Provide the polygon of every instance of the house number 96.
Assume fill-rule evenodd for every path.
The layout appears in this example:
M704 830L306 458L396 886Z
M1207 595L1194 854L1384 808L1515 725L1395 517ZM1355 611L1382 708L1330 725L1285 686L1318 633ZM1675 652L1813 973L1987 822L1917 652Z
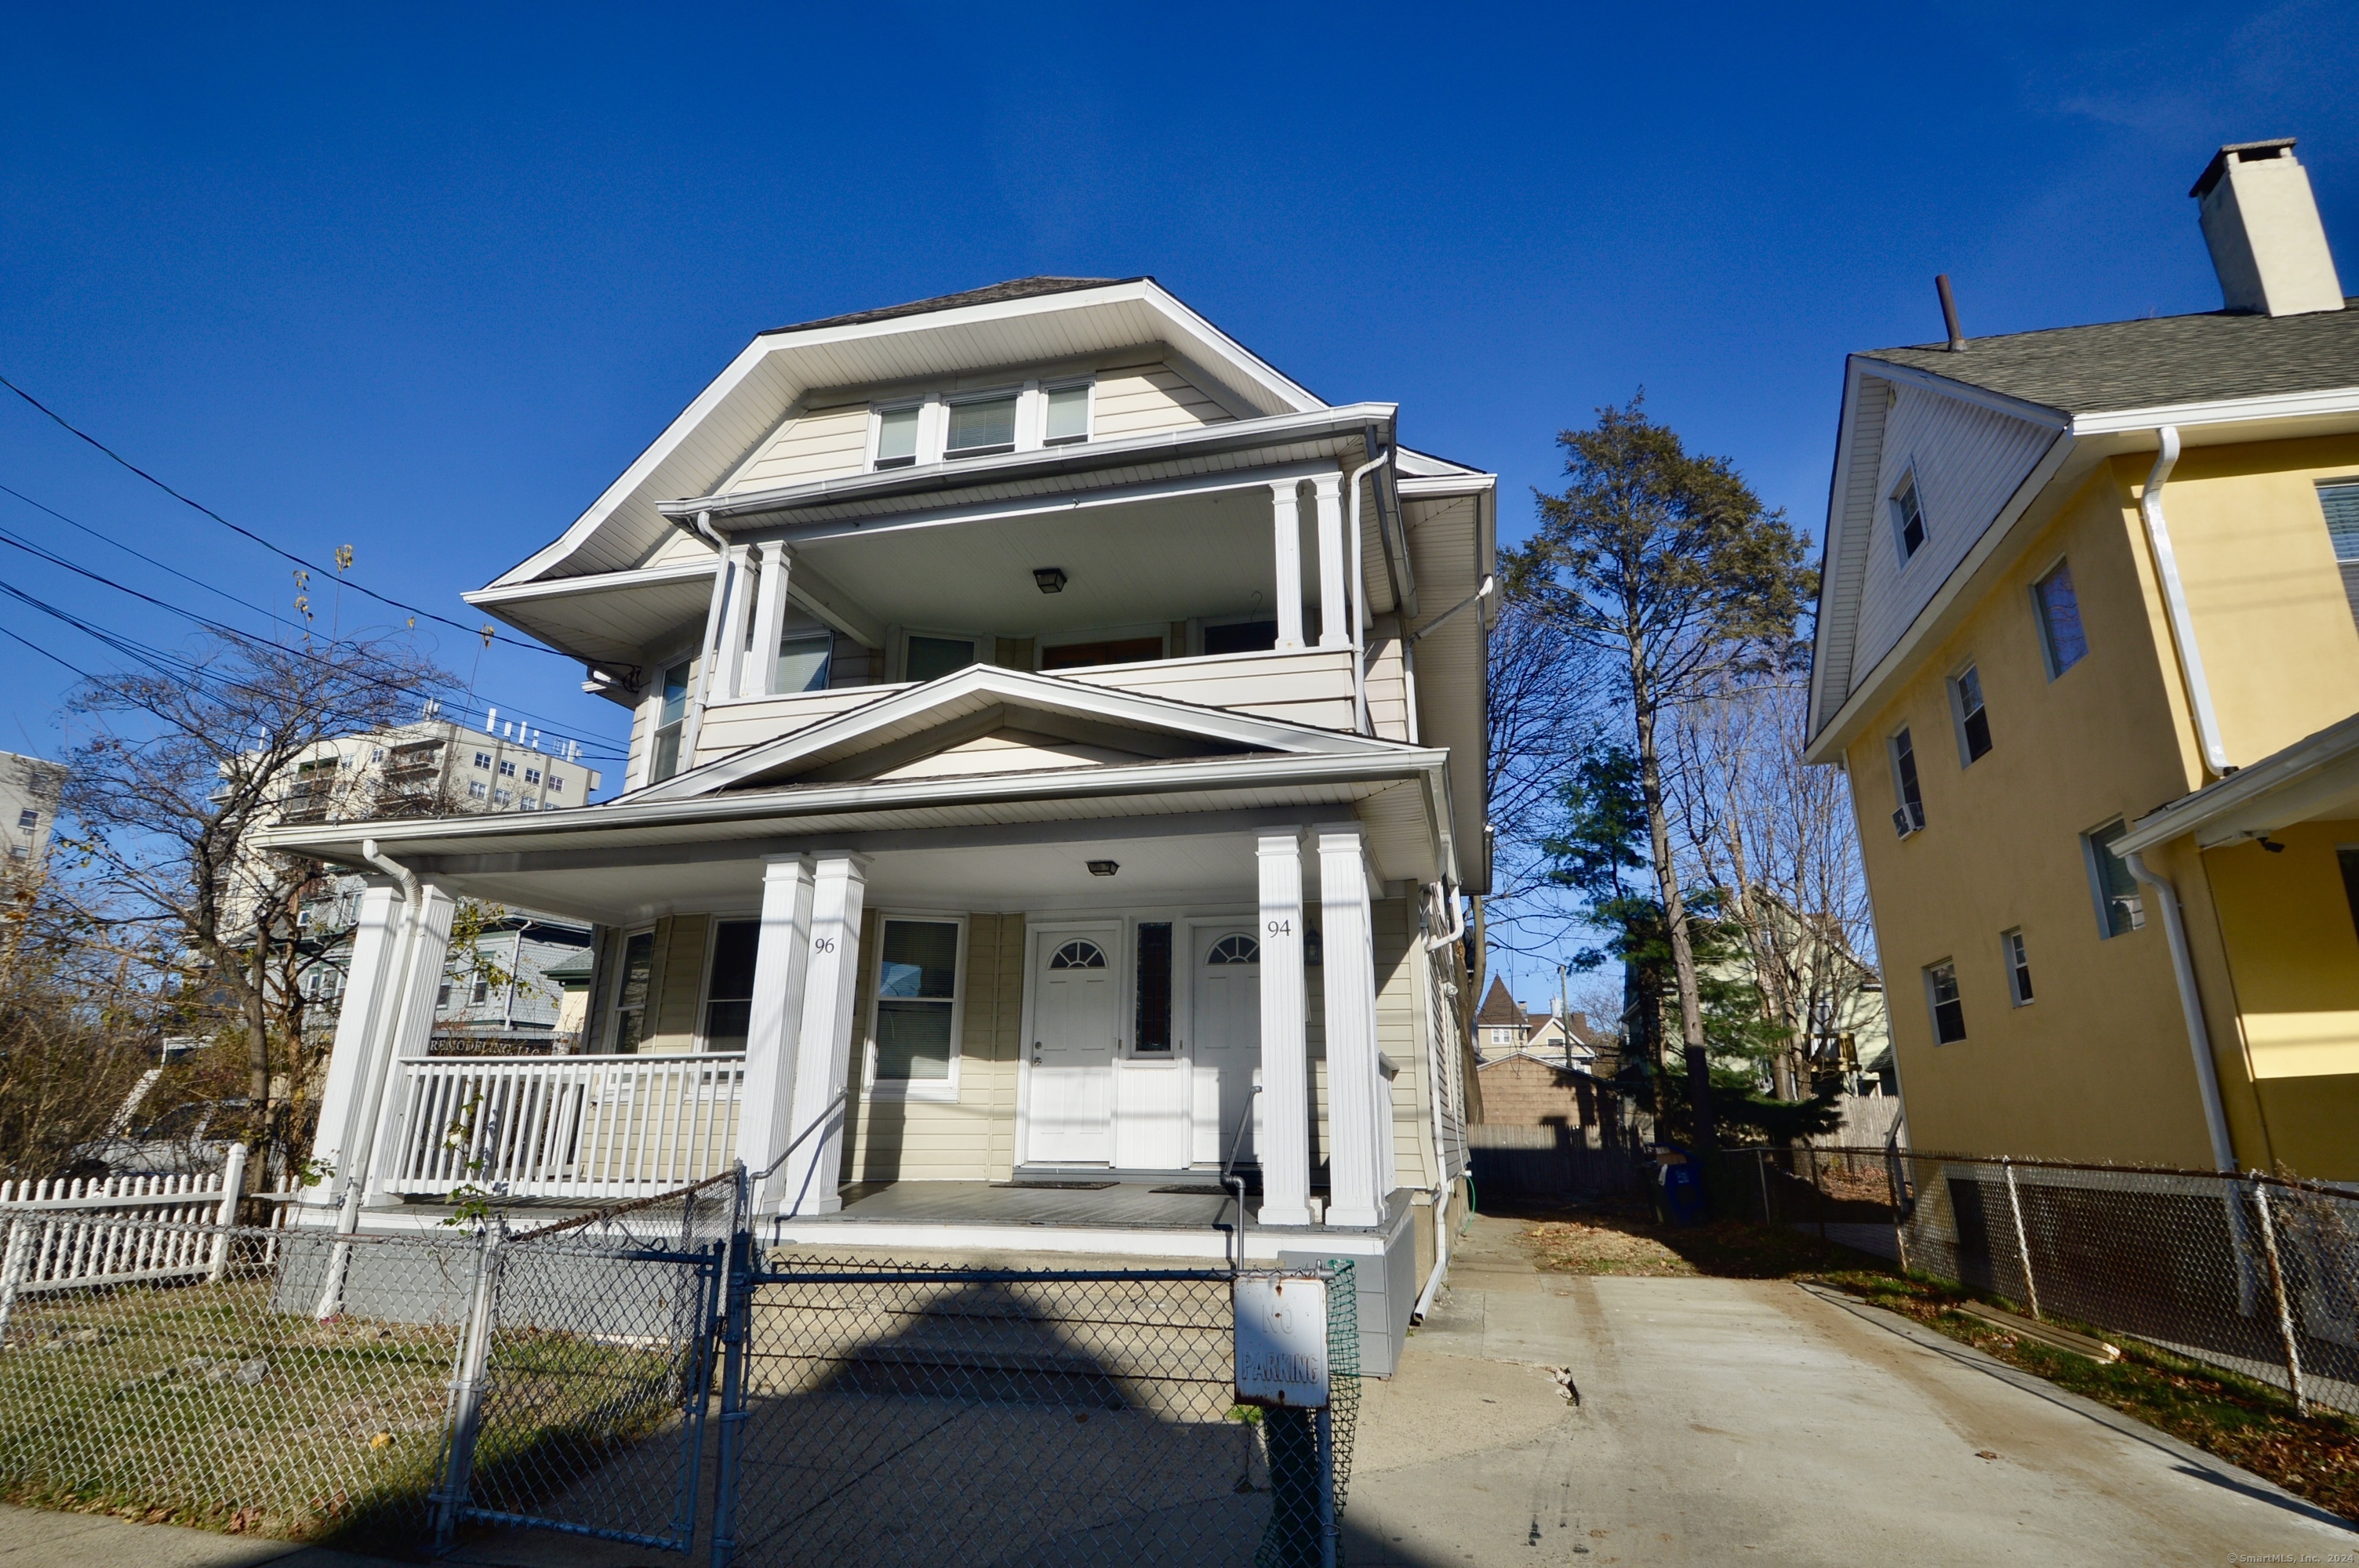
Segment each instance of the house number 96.
M813 940L813 951L823 954L834 952L836 946L836 940L829 936L820 936Z

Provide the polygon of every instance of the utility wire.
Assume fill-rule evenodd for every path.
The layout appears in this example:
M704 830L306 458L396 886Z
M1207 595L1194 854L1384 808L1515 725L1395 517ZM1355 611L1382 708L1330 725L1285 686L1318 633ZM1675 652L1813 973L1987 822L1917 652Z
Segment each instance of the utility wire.
M180 606L148 595L88 568L0 527L0 542L32 555L50 564L185 618L221 635L245 640L249 634ZM276 621L280 618L271 611L181 571L117 541L2 483L0 492L70 525L109 543L135 557L254 612ZM582 742L585 754L593 751L603 760L621 760L625 755L587 737L557 732L553 739ZM520 719L542 719L546 717L516 707L509 709ZM549 735L544 722L533 726Z
M254 543L327 579L332 579L377 601L475 636L484 635L482 630L376 592L289 551L190 497L138 466L77 427L1 373L0 384L62 428L162 492ZM544 644L494 632L493 640L575 662L580 660Z

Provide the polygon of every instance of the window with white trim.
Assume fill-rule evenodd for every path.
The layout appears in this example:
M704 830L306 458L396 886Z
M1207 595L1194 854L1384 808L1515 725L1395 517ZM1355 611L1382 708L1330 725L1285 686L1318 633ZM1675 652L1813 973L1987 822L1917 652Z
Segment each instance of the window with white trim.
M629 934L625 939L617 972L614 1000L611 1054L635 1054L647 1038L647 1011L653 981L654 931L647 929Z
M2122 857L2114 853L2112 847L2127 833L2125 820L2119 818L2081 836L2102 938L2115 937L2142 928L2145 923L2142 888Z
M1092 402L1092 384L1082 383L1044 388L1045 409L1042 444L1049 448L1085 442L1089 439Z
M771 692L781 695L827 689L831 676L833 634L824 630L815 632L801 630L783 633L777 654Z
M882 470L914 466L918 460L918 447L923 414L922 404L911 404L877 409L874 415L875 449L873 469Z
M1913 470L1907 473L1888 501L1899 557L1904 565L1921 548L1927 537L1927 526L1916 476Z
M2355 621L2359 621L2359 480L2321 482L2316 487L2331 544L2342 583Z
M1969 665L1949 681L1962 764L1968 767L1992 749L1991 731L1977 666Z
M881 922L875 1001L872 1030L872 1090L877 1094L947 1098L954 1092L959 958L963 928L959 921L888 917Z
M2049 679L2053 680L2084 658L2089 650L2069 560L2061 561L2034 583L2032 592L2039 625L2043 655Z
M709 1052L743 1052L747 1048L756 959L760 926L758 920L734 920L716 923L706 987L703 1022L703 1049Z
M947 420L944 441L944 460L952 460L1014 452L1019 393L1010 392L946 399Z
M663 673L648 778L649 783L662 782L680 772L682 738L694 660L685 660L671 666Z
M1927 821L1910 730L1905 726L1889 739L1888 747L1897 805L1892 816L1896 829L1903 838L1924 828Z
M1962 999L1953 961L1945 959L1925 968L1923 973L1936 1044L1962 1042L1966 1037Z
M2026 945L2021 928L2017 928L2002 934L2002 956L2008 979L2011 1001L2016 1008L2029 1005L2035 998Z

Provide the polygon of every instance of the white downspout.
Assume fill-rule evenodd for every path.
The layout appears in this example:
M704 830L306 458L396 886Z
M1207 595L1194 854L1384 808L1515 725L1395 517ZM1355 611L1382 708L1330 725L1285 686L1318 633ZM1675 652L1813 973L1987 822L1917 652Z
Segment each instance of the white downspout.
M1427 1065L1430 1076L1433 1144L1436 1161L1444 1177L1431 1203L1437 1259L1412 1310L1412 1324L1421 1323L1447 1273L1451 1252L1451 1235L1448 1223L1449 1202L1454 1179L1447 1173L1446 1160L1442 1073L1454 1069L1457 1041L1436 1039ZM1434 1016L1432 960L1428 957L1420 959L1420 1000L1429 1027ZM1430 931L1431 921L1421 909L1419 925Z
M2147 866L2140 852L2133 851L2122 857L2137 881L2153 890L2160 907L2184 1019L2190 1044L2215 1168L2222 1173L2235 1173L2237 1166L2228 1130L2207 1026L2194 975L2179 899L2173 882Z
M694 767L703 713L709 702L714 669L722 661L720 646L727 600L733 588L731 579L732 563L726 543L712 527L710 511L699 511L692 521L697 533L713 545L718 554L713 590L698 661L698 673L692 697L682 723L680 769L684 773Z
M1437 951L1462 938L1464 932L1464 916L1456 898L1450 893L1447 881L1426 885L1434 889L1441 904L1441 913L1451 924L1451 928L1439 935L1428 935L1425 939L1425 947L1428 952Z
M2213 777L2231 772L2162 507L2163 489L2182 449L2177 427L2166 426L2158 430L2158 450L2138 503L2147 531L2206 767Z
M1356 733L1372 734L1368 713L1365 676L1365 615L1361 530L1361 482L1365 476L1392 461L1394 449L1390 447L1353 471L1349 480L1350 565L1353 665L1354 705Z

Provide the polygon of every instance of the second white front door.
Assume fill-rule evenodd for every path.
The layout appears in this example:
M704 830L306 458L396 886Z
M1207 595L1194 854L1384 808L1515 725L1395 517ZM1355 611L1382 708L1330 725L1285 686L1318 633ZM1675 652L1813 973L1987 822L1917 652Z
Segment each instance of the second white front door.
M1026 1159L1030 1163L1080 1164L1110 1162L1112 1156L1113 1065L1119 1045L1119 925L1078 930L1068 927L1041 932L1037 951L1033 1039L1030 1044Z
M1249 1129L1253 1107L1253 1080L1261 1058L1258 939L1250 923L1197 928L1192 945L1192 1044L1194 1089L1193 1162L1200 1166L1225 1164L1234 1154L1242 1164L1259 1159Z

